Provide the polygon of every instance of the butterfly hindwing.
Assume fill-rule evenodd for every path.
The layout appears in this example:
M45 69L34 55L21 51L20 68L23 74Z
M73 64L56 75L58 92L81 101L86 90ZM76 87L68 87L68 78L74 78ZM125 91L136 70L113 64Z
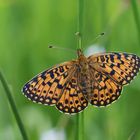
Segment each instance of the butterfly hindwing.
M87 107L88 106L88 102L85 98L78 85L77 72L75 72L71 77L67 83L65 83L65 86L61 97L57 103L56 106L59 110L65 113L71 114L80 112L81 111Z
M89 96L87 96L88 100L92 105L99 106L105 106L109 104L118 99L118 98L121 94L122 86L117 84L118 83L116 83L111 79L105 75L99 72L95 71L92 71L91 69L91 76L93 80L92 85L92 89L90 94L86 94Z

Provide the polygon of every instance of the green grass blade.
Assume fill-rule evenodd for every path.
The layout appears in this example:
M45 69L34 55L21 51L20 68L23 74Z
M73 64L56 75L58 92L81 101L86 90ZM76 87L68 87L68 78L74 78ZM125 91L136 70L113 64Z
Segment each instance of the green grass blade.
M136 2L136 0L131 0L131 3L133 12L136 25L138 33L138 38L140 44L140 20L138 10L137 4L138 5Z
M10 90L6 81L2 73L0 71L0 79L6 93L6 95L10 104L12 110L16 120L18 126L20 130L21 134L23 138L23 140L28 140L28 138L25 130L22 122L17 109L14 101Z
M77 20L78 18L77 25L77 34L76 34L78 38L77 41L77 49L82 49L83 46L82 45L83 37L82 39L83 33L82 35L83 21L84 3L84 0L78 0L78 9L77 7L78 11L78 16ZM77 128L76 133L77 131L76 136L76 140L84 140L84 114L83 112L79 114L77 114L76 122Z
M81 128L81 140L84 140L85 139L84 126L84 110L81 114L81 126L80 124Z
M75 133L76 131L75 136L75 140L80 140L79 137L80 133L79 135L79 114L77 114L76 117L76 129Z

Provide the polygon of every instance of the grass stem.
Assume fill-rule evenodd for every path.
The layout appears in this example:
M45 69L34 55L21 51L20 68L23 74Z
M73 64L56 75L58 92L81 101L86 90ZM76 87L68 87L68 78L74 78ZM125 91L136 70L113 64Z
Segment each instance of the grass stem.
M76 34L78 38L77 41L77 49L82 49L83 45L82 47L83 43L82 44L83 40L83 36L82 32L83 24L83 18L84 4L84 0L78 0L78 6L77 10L78 9L77 28L77 32ZM83 112L79 114L77 114L76 122L77 120L77 128L76 132L78 133L76 133L77 137L76 135L76 140L84 140L84 112Z
M81 114L81 140L84 140L85 139L84 128L84 110Z
M78 12L77 17L78 17L77 20L77 34L76 35L78 36L78 40L77 47L78 49L82 49L82 39L83 35L82 34L83 22L83 18L84 4L84 0L78 0L77 9L78 9L77 12L78 10L77 14Z
M80 133L79 135L79 114L77 114L76 117L76 129L75 133L76 131L75 136L75 140L80 140L79 137Z
M131 3L133 12L136 25L138 33L138 38L140 44L140 20L138 10L137 4L138 5L136 1L137 0L131 0Z
M0 79L6 93L6 95L10 104L12 110L16 120L18 126L20 130L21 134L23 138L23 140L28 140L27 135L26 133L22 122L17 109L14 101L10 90L8 86L7 82L4 77L2 73L1 72L0 70Z

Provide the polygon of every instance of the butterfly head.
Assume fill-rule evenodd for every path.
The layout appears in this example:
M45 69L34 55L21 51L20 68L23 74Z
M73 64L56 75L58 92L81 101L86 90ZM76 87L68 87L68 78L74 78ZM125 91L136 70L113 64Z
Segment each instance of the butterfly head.
M77 52L78 58L83 55L83 53L81 49L77 49Z

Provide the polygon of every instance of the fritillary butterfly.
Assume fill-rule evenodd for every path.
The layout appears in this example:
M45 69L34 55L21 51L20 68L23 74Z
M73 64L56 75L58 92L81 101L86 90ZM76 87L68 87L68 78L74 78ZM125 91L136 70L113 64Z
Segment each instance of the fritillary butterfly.
M35 102L44 104L45 105L55 105L60 111L68 114L72 114L77 113L83 110L87 107L89 103L96 106L105 106L110 104L114 101L118 99L121 94L123 84L124 85L129 84L132 79L136 76L140 68L140 58L134 54L120 53L113 52L109 53L103 53L92 55L88 57L85 57L80 49L77 50L78 58L77 60L65 62L49 69L39 74L32 79L24 85L23 90L24 95L29 99Z

